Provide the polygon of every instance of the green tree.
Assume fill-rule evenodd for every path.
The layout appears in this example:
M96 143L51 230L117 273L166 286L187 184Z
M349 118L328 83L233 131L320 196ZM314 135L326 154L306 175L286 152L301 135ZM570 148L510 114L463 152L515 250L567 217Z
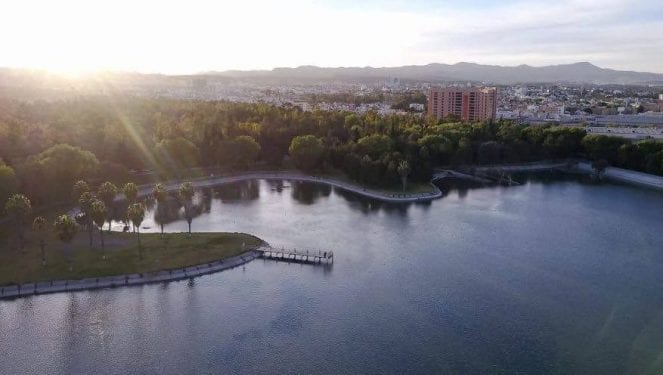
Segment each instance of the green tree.
M145 207L140 203L132 203L128 208L128 217L131 221L133 225L136 230L139 247L139 258L143 259L142 258L140 236L140 225L141 225L145 215Z
M289 153L297 167L305 171L311 171L319 165L322 156L324 152L322 141L313 135L306 135L304 136L297 136L292 139L289 149Z
M17 177L13 168L7 165L0 159L0 202L5 202L9 197L11 195L17 192L19 182Z
M105 259L105 246L103 230L103 226L107 220L108 212L106 206L102 200L96 199L91 203L91 216L92 220L99 230L101 244L102 250L102 259Z
M522 135L522 127L518 125L514 124L510 122L505 122L500 125L497 135L498 140L507 143L513 143L520 139Z
M399 164L397 168L398 175L400 176L402 184L403 191L406 191L407 179L411 171L410 165L409 164L406 160L402 160Z
M199 160L199 150L197 146L190 141L182 137L177 137L170 139L164 139L155 146L155 154L162 170L168 173L178 174L180 170L187 169L198 166Z
M46 229L47 223L46 219L42 216L38 216L33 220L32 227L33 233L35 233L38 239L41 253L42 261L42 266L46 266L45 243Z
M167 192L165 188L161 183L157 183L153 189L153 195L159 207L155 212L159 212L161 215L164 211L162 205L166 205L167 196ZM159 218L159 222L162 236L164 231L163 222L162 218Z
M458 146L454 157L456 163L461 164L465 164L472 163L474 158L474 151L471 140L467 137L461 137L458 142Z
M31 202L24 194L13 194L7 201L5 205L5 210L7 214L14 222L18 244L20 250L24 251L24 241L23 228L26 220L29 216L32 210Z
M482 142L478 150L478 158L480 163L484 164L488 164L497 163L501 161L501 155L502 145L495 141Z
M70 245L76 234L78 228L76 223L68 214L64 214L57 217L54 223L54 229L57 235L60 240L65 246L65 254L69 253ZM71 263L69 269L72 270Z
M111 211L114 206L114 202L116 197L118 193L118 188L112 182L106 181L100 185L97 195L104 204L108 212L108 230L110 233L112 220L111 217Z
M610 164L616 164L619 160L619 150L622 145L630 143L628 140L620 137L589 134L582 139L582 143L589 156L594 160L599 160L604 159Z
M549 155L555 157L574 157L582 148L582 140L586 135L586 131L583 129L575 128L557 127L544 130L545 137L543 141L543 146Z
M360 164L361 172L359 176L360 180L370 185L375 185L379 184L382 176L381 168L382 164L378 161L373 161L368 154L361 158Z
M192 199L193 201L194 191L193 186L190 182L186 182L181 184L178 193L183 204L185 209L185 217L188 224L188 228L189 236L191 236L191 226L193 218L193 204Z
M71 189L75 181L93 176L96 173L99 163L95 155L88 151L66 144L58 144L48 149L31 159L31 162L38 163L42 176L33 183L45 184L51 187L49 190L50 195L56 198L65 199L69 196Z
M260 153L260 146L253 137L245 135L239 136L232 141L235 145L236 159L236 164L242 167L245 167L256 160L256 159Z
M445 136L437 135L426 135L418 139L417 143L420 147L419 154L431 159L438 164L447 164L453 154L454 148L453 142Z
M374 134L358 139L357 145L360 151L360 154L365 154L370 155L371 159L376 160L382 158L386 154L390 152L392 148L392 141L389 136L382 134Z

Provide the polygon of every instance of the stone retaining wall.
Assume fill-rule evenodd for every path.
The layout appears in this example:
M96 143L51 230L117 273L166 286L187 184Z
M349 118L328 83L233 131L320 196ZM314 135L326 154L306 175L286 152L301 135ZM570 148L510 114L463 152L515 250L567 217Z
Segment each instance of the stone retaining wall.
M221 271L239 266L259 257L262 252L255 250L251 250L237 256L226 259L179 269L167 270L141 274L132 274L75 280L61 280L33 283L20 284L0 287L0 299L5 299L60 292L66 292L127 286L181 280Z
M370 198L386 202L402 203L415 202L423 202L441 198L443 194L435 184L430 183L431 191L422 193L409 193L385 192L368 188L362 186L328 177L308 175L302 173L289 171L257 171L220 176L213 176L191 180L192 185L196 188L203 188L249 180L287 180L302 181L326 184ZM153 185L142 185L139 189L139 197L146 196L152 193ZM180 187L180 182L169 181L163 184L166 191L175 191Z

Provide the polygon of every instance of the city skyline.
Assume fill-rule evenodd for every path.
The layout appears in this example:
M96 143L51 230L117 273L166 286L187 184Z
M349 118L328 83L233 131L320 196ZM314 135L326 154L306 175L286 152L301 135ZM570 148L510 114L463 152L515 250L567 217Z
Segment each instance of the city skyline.
M501 2L485 0L468 4L456 1L369 1L358 5L342 0L328 2L297 0L276 4L260 0L237 2L143 2L139 3L71 0L56 3L34 0L6 5L0 29L0 42L5 53L0 57L0 66L45 69L69 72L96 70L134 71L146 73L184 74L208 71L267 69L311 65L328 67L349 66L385 67L464 62L508 66L527 65L540 66L588 61L605 68L663 73L663 42L659 37L663 32L663 9L654 1L642 1L636 7L624 0L568 0L555 3L512 1Z

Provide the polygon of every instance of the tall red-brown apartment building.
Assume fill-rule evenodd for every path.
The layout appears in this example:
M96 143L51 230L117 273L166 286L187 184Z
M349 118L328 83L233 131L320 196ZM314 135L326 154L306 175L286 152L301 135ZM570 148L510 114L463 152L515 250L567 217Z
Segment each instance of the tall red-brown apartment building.
M447 118L450 115L456 115L463 121L477 121L496 120L497 96L497 88L471 88L449 87L433 87L429 89L428 99L428 115L437 119Z

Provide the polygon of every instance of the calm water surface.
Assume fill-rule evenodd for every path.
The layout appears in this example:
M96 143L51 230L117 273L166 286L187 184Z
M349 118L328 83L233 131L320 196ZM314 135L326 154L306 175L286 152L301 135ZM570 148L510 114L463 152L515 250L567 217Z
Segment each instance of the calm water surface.
M447 197L428 204L384 205L324 186L301 183L254 181L198 193L198 215L193 222L193 231L240 231L254 234L275 245L317 248L335 251L336 258L332 268L258 260L232 270L187 281L129 288L50 295L0 302L0 374L45 373L60 374L83 373L404 373L663 373L663 193L613 185L590 185L572 181L534 181L517 187L451 191ZM186 224L173 209L166 231L184 231ZM144 226L158 230L151 211Z

